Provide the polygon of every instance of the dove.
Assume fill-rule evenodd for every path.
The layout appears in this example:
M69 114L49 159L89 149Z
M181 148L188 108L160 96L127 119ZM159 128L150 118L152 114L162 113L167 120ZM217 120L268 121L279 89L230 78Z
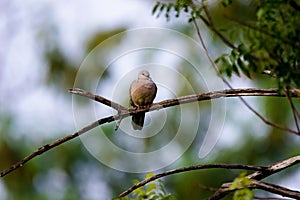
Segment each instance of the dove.
M150 77L149 71L143 70L141 71L140 71L138 75L138 79L133 81L130 87L130 92L129 90L130 96L130 101L132 106L138 108L146 106L151 105L153 101L156 96L157 91L157 87ZM145 113L143 112L132 115L132 125L134 130L142 130L144 123Z

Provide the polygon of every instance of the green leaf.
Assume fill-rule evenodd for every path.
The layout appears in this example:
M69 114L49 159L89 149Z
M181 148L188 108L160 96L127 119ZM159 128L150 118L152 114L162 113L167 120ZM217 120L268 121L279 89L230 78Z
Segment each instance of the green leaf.
M233 50L232 52L229 56L229 58L231 62L231 63L235 63L236 59L236 52L235 54Z
M238 49L241 54L245 54L249 52L250 50L250 46L245 44L240 44L238 47Z
M168 194L165 189L163 182L161 180L158 180L151 182L146 185L143 187L141 187L133 191L132 194L133 197L129 199L144 200L160 200L164 199L169 200L174 200L175 198L172 194ZM149 178L155 175L154 173L148 173L145 178Z
M241 189L243 190L238 190L234 192L233 200L252 200L254 198L254 194L253 191L252 191L249 189Z
M232 66L233 71L236 75L240 77L240 74L238 68L234 62Z
M157 10L160 5L160 2L157 2L153 8L152 11L152 15L154 15L155 14Z
M229 189L233 190L238 189L243 189L248 188L249 184L251 184L251 179L247 178L246 176L246 172L242 172L233 182L229 188Z
M148 175L147 173L145 178L149 178L155 175L154 173L148 173Z
M231 4L233 0L222 0L221 4L225 7L229 6Z
M237 61L239 67L243 73L245 75L249 78L251 78L250 70L241 59L242 58L238 58Z

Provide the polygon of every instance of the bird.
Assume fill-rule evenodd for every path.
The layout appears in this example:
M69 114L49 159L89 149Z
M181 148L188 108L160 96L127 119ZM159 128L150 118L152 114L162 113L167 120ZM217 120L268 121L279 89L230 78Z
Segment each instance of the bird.
M130 100L131 106L132 106L138 109L142 107L148 106L152 104L154 99L155 99L157 91L157 87L150 77L150 73L145 70L143 70L138 73L138 79L133 81L131 84L129 92L130 94ZM141 113L133 114L132 117L132 126L134 130L142 130L144 123L145 113L143 112Z

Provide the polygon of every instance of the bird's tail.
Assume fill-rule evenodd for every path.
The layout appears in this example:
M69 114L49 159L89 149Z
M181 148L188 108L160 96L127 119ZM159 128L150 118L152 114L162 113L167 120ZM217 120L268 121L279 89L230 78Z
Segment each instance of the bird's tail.
M142 130L144 123L145 113L138 113L133 115L132 116L132 125L134 130Z

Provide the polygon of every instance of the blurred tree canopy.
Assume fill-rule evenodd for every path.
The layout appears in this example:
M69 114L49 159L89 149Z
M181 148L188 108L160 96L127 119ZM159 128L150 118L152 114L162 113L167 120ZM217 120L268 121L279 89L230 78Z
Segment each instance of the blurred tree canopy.
M209 0L195 3L191 0L180 0L175 3L164 3L158 2L153 9L152 13L158 16L162 14L169 20L172 11L176 13L174 17L180 17L181 12L190 13L191 17L188 22L192 22L193 17L201 19L209 26L215 34L223 35L232 39L224 41L232 50L229 54L225 54L217 58L215 62L219 65L220 71L231 77L233 73L239 76L242 73L250 78L256 74L261 74L266 71L276 78L279 87L283 88L300 87L299 79L300 75L299 54L299 38L300 28L299 2L295 1L263 1L265 0L252 1L252 7L241 6L246 3L241 1L223 0L219 1L209 14L208 5L202 4L209 4ZM251 14L249 19L241 18L245 13L252 13L253 6L255 9L255 18L252 18ZM221 27L215 27L215 20L225 21ZM219 7L224 6L225 11ZM216 26L222 23L216 22ZM203 18L205 13L207 19Z
M250 81L244 77L249 77L253 87L277 87L281 89L300 88L300 1L292 0L265 1L261 0L244 1L232 0L204 1L179 0L158 2L153 8L149 7L149 12L160 19L165 18L173 23L169 27L197 39L192 22L193 18L207 26L207 34L212 36L208 46L215 51L216 56L215 61L221 73L232 80ZM122 172L112 169L93 158L78 139L62 145L31 161L23 167L8 175L0 180L0 191L5 191L4 197L9 200L46 199L86 199L113 198L133 184L134 180L142 179L147 175ZM238 99L229 99L225 126L228 125L228 131L219 139L228 141L217 145L205 159L199 159L197 155L211 116L211 102L194 104L201 109L200 127L193 142L180 159L166 168L170 169L202 163L236 163L256 165L268 165L300 153L299 137L273 127L267 126L243 106ZM191 172L168 177L160 181L136 191L128 199L181 199L205 199L214 193L202 187L219 188L221 184L242 176L242 170L227 170L216 169ZM47 64L46 68L47 74L43 84L49 87L55 85L58 94L73 86L80 63L75 62L63 52L62 48L55 39L50 41L42 37L40 42L44 48L42 54ZM13 136L15 116L6 113L0 113L0 168L4 169L30 153L43 144L53 141L53 137L42 141L41 144ZM168 119L161 134L152 138L136 139L128 138L120 133L114 134L114 123L100 127L113 142L122 144L126 149L133 149L137 146L147 150L159 149L173 138L180 119L180 110L174 107L166 111ZM259 112L264 114L269 120L287 127L296 128L290 103L286 98L268 97L260 97L255 102ZM113 80L113 70L105 68L104 61L108 59L108 52L116 49L122 44L126 43L126 37L122 37L94 56L91 64L94 70L84 72L86 77L84 85L97 80L96 72L104 71L104 82L108 83ZM88 53L105 40L127 29L126 25L106 31L99 30L87 39L83 52ZM294 178L299 176L298 166L294 166L284 172L266 179L269 182L278 183L295 182ZM196 91L200 93L202 89L193 70L188 67L188 63L176 60L175 67L198 87ZM177 96L186 95L190 91L186 85L178 83ZM150 60L162 52L151 52L138 58L142 60ZM202 64L201 54L188 48L188 53ZM68 134L63 127L54 127L61 135ZM271 194L258 191L255 195L269 197ZM191 117L196 111L192 108L186 107ZM295 106L299 109L299 100L293 100ZM187 20L177 24L175 18ZM119 158L110 154L112 162ZM253 192L244 195L252 198ZM79 106L86 108L85 102ZM147 40L149 36L138 39ZM121 94L127 96L128 90ZM251 103L254 98L247 98ZM90 134L97 134L99 129ZM72 100L66 96L67 102ZM233 199L232 195L225 199ZM201 67L208 66L205 62Z

